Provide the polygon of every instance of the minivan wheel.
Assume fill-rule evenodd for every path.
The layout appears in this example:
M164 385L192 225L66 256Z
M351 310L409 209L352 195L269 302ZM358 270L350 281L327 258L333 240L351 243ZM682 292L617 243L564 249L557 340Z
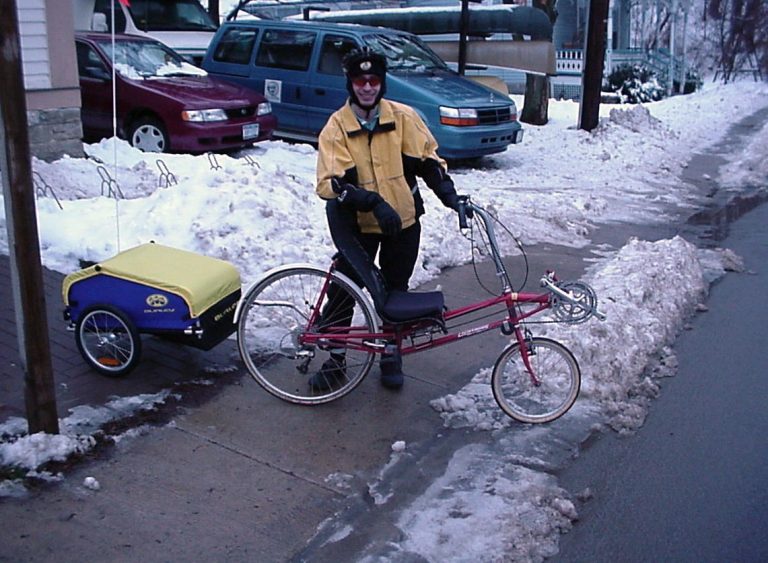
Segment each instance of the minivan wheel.
M143 117L132 123L129 129L128 140L133 147L146 152L164 152L170 149L170 144L168 140L168 136L161 122L155 118L147 117Z

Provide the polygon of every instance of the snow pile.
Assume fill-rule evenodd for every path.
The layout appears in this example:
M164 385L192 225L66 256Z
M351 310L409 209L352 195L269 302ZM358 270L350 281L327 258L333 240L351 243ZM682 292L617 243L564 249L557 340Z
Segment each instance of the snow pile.
M50 461L65 461L70 455L83 453L94 447L96 443L94 437L79 435L71 436L62 434L52 435L40 432L35 434L20 437L14 442L0 444L0 466L12 466L30 470L33 470Z
M397 525L408 534L398 549L408 553L417 553L430 562L451 561L472 563L487 560L495 554L504 554L504 561L540 561L557 553L558 535L571 528L571 521L577 518L576 509L567 492L557 486L555 477L514 464L510 464L495 451L481 445L470 445L456 452L443 475L432 483L424 494L403 512Z
M542 335L561 341L571 349L582 367L582 393L573 408L562 418L547 425L521 425L506 417L495 403L490 386L491 367L481 370L457 393L439 398L431 403L449 427L465 427L491 432L489 441L457 450L444 474L405 509L397 524L406 538L398 549L434 561L450 560L469 561L484 560L489 553L504 554L505 560L538 562L557 553L558 536L579 517L570 495L559 486L553 472L574 455L582 441L597 427L607 425L622 433L633 432L643 423L651 401L659 392L658 379L675 375L678 361L669 345L694 310L706 310L700 304L712 279L739 265L740 259L730 251L716 250L700 251L680 237L654 242L632 240L604 264L598 266L587 280L597 292L600 310L608 316L604 322L593 319L578 325L549 324L531 327L535 336Z
M672 342L684 322L704 296L707 289L695 247L679 237L654 243L636 240L630 241L591 281L601 303L600 307L607 315L606 321L571 327L560 327L550 332L561 332L564 340L578 358L583 371L583 397L598 401L610 416L626 416L628 397L643 378L644 369L663 346ZM632 426L634 422L627 419L626 424Z
M674 133L669 131L663 124L662 121L652 116L646 106L638 105L627 109L611 109L609 115L608 120L600 123L599 128L607 129L611 126L616 125L627 129L635 133L647 134L648 131L656 131L661 132L669 138L675 138Z
M51 480L59 478L39 469L51 462L64 462L72 456L88 452L97 445L97 437L104 437L100 427L110 422L124 419L137 413L152 411L167 401L171 394L167 389L156 394L145 394L132 397L115 398L102 407L83 405L69 410L71 415L59 420L60 434L52 435L41 432L27 436L27 424L25 420L17 417L12 417L0 425L0 477L7 473L16 478L0 481L0 497L21 494L24 490L19 477L33 477ZM117 442L122 437L118 435L108 437Z
M730 162L721 168L718 182L725 186L735 190L743 189L743 185L759 185L764 186L768 175L768 150L766 146L766 138L768 138L768 123L766 123L759 135L751 137L740 158Z
M631 398L655 392L655 385L644 374L647 367L673 339L705 294L707 286L695 247L680 237L653 243L633 239L588 280L597 293L599 309L607 315L605 322L594 319L579 325L531 325L534 336L546 336L561 341L573 352L582 370L582 388L579 401L592 401L614 427L631 429L640 426L647 410ZM486 368L474 376L470 383L455 394L434 400L431 404L440 413L446 425L452 427L473 427L479 430L499 429L514 423L499 411L490 389L491 368Z

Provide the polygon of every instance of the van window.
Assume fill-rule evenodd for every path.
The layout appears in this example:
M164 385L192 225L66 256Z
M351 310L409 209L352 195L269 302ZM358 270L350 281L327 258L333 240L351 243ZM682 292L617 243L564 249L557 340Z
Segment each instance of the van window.
M106 18L107 31L111 32L112 16L112 5L114 5L115 33L124 33L126 29L126 18L117 0L96 0L94 8L94 13L101 13L105 14Z
M137 28L143 31L216 31L216 26L198 0L131 0L129 6L132 18Z
M269 67L303 71L308 69L313 47L316 39L316 33L285 30L267 30L263 34L260 44L256 61L256 65Z
M430 49L414 36L395 34L376 33L364 36L363 41L374 50L386 56L389 70L398 71L427 72L437 70L449 70L448 66Z
M356 42L350 38L346 37L328 34L323 41L318 69L320 73L335 75L343 75L343 71L342 62L345 55L352 49L358 46Z
M213 54L213 59L219 62L241 64L248 64L257 34L257 30L238 28L228 28L221 37Z

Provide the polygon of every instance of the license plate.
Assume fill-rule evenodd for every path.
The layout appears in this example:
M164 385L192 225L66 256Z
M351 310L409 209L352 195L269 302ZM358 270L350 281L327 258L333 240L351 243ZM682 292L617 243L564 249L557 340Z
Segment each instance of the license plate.
M257 123L255 124L251 124L243 125L242 130L242 135L244 140L247 140L259 137L259 124Z
M513 144L522 143L523 139L524 130L520 129L522 130L517 131L514 139Z

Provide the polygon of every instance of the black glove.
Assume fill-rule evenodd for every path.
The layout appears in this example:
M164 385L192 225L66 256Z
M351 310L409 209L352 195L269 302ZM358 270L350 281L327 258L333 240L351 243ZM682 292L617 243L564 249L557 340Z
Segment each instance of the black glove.
M459 207L464 206L465 216L470 219L472 219L474 214L472 208L467 205L469 201L469 196L465 195L457 195L457 206ZM460 213L458 209L456 210Z
M398 214L387 202L380 198L380 202L373 208L373 212L382 232L386 236L395 236L401 231L402 225L400 216Z
M340 203L361 212L368 212L373 210L376 205L383 201L381 197L378 193L359 188L351 184L347 183L342 185L343 190L339 196Z

